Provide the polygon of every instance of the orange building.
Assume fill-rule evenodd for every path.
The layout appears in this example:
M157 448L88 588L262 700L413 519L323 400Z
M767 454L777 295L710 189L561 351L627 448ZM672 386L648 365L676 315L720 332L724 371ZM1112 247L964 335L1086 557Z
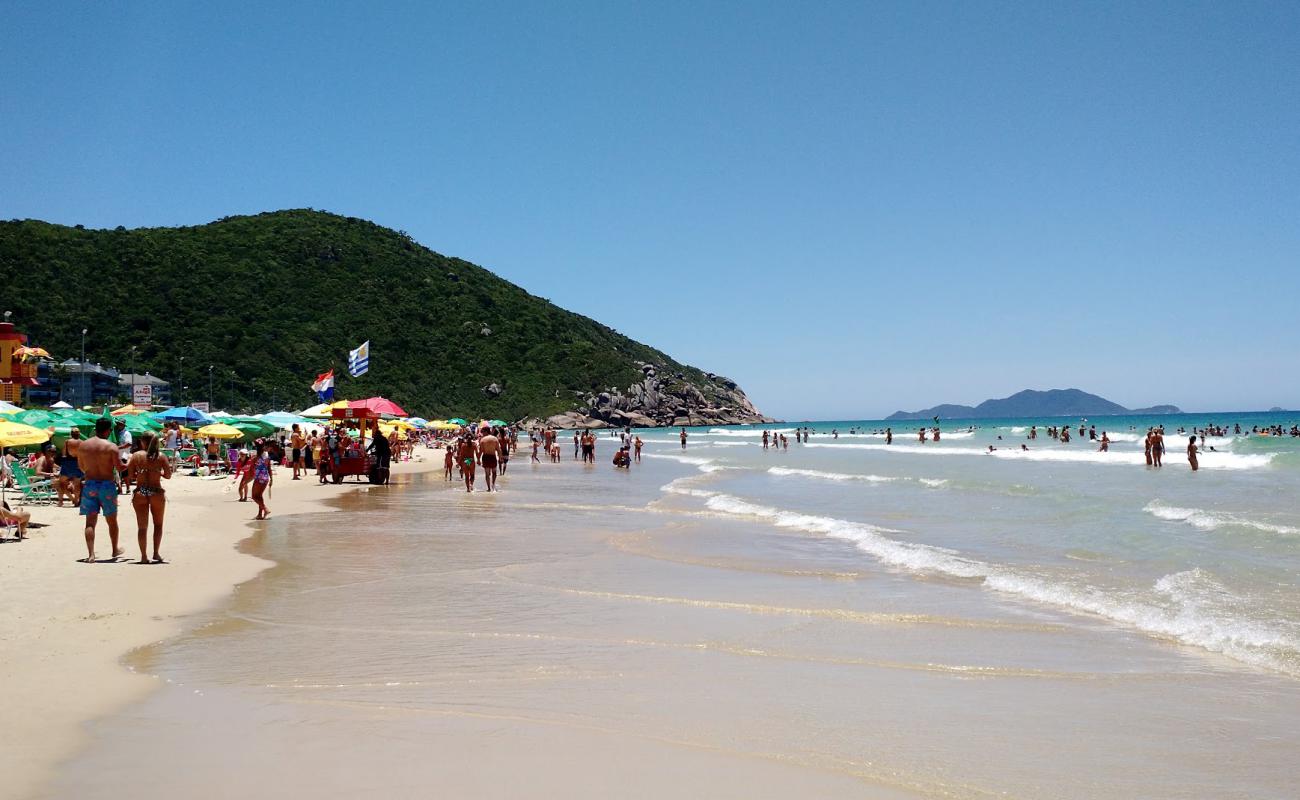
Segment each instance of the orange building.
M38 364L33 361L25 361L21 355L15 355L15 350L27 345L27 336L15 330L14 324L7 322L0 322L0 399L16 404L21 404L23 391L26 386L33 386L37 384L37 376Z

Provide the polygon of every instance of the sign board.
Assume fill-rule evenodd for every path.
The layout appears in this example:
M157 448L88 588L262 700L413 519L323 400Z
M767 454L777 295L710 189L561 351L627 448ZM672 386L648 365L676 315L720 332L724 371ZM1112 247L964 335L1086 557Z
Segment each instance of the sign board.
M148 384L137 384L132 387L132 404L138 407L149 408L152 404L152 385Z
M194 402L189 405L195 409L206 414L209 412L209 404L206 402Z

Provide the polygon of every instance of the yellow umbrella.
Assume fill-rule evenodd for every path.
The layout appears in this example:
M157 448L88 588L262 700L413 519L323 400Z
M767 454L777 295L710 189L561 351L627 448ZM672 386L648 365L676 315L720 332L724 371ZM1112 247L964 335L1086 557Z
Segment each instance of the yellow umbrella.
M0 418L0 447L17 447L43 443L49 440L51 434L46 430Z
M141 409L132 404L126 405L110 412L110 416L119 416L136 415L144 413L146 409Z
M237 439L245 437L245 433L239 429L223 423L215 423L202 427L197 430L197 435L205 437L214 437L220 439Z
M430 424L431 427L437 430L458 430L462 427L458 424L442 420L438 420Z

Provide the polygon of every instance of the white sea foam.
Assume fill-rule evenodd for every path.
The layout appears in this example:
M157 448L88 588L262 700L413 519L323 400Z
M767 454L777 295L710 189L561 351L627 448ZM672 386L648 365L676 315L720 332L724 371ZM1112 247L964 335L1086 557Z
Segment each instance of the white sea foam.
M882 451L898 454L988 456L1003 459L1051 462L1071 462L1119 465L1145 465L1145 457L1141 451L1117 450L1101 452L1090 445L1080 444L1079 449L1071 449L1071 445L1048 444L1023 450L1016 445L1007 445L992 451L985 449L939 445L899 444L891 445L810 443L807 447L833 447ZM1199 459L1200 467L1206 469L1244 470L1267 467L1276 454L1239 454L1220 452L1202 452ZM1168 453L1165 460L1171 460L1174 454Z
M1041 575L967 558L954 550L892 539L885 534L897 532L868 524L795 512L756 504L721 492L706 499L706 507L721 514L762 519L778 527L802 530L852 542L857 548L892 567L921 572L934 572L967 579L980 579L986 588L1070 611L1090 614L1249 663L1300 676L1300 626L1287 622L1244 619L1241 612L1250 602L1232 593L1199 568L1159 578L1150 591L1127 591L1070 584L1066 578Z
M948 484L948 479L913 478L906 476L883 476L872 474L844 473L817 470L777 467L770 467L767 473L778 476L789 476L813 478L841 482L855 481L871 483L881 483L903 481L914 481L929 487L938 487Z
M859 481L873 483L879 483L895 481L900 478L870 474L857 474L841 473L817 470L776 467L772 467L767 470L771 474L779 476L795 476L815 478L834 481Z
M1254 520L1239 514L1219 511L1213 512L1200 509L1169 506L1157 501L1152 501L1145 506L1144 510L1156 517L1167 521L1182 522L1202 530L1216 530L1223 527L1244 527L1271 533L1286 535L1300 535L1300 528Z
M676 494L701 498L708 498L717 494L716 492L694 488L690 484L700 479L703 476L695 475L691 475L675 479L660 487L660 490L666 493Z

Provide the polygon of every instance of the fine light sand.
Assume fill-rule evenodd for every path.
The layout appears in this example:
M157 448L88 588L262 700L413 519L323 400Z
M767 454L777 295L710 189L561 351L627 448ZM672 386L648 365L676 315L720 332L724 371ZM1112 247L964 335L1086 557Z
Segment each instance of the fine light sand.
M238 503L236 491L222 492L231 482L176 475L167 485L168 500L162 554L169 564L139 566L135 516L128 496L120 498L121 543L127 556L115 563L78 564L85 555L82 519L73 507L31 506L33 527L28 540L0 544L0 589L4 596L0 618L0 734L0 799L28 797L51 775L56 764L74 754L86 740L84 724L136 702L158 685L156 678L131 672L119 662L130 651L180 632L188 617L229 595L232 589L271 564L238 551L235 546L260 523L248 524L257 511L253 502ZM319 487L314 475L294 483L289 470L278 470L268 505L274 517L325 509L324 502L355 485ZM430 459L394 465L394 473L426 471L441 466ZM106 525L101 518L96 541L97 556L104 559L111 553Z

